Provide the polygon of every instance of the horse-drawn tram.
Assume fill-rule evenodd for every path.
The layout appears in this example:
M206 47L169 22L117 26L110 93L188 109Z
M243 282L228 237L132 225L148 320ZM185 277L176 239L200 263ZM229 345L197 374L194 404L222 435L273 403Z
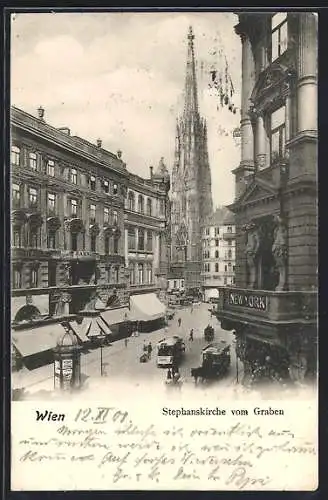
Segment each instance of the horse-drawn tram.
M227 342L222 340L222 341L209 344L202 350L201 357L201 366L191 369L191 374L196 383L198 379L205 380L215 379L220 377L226 375L230 367L231 362L230 353L230 346Z
M214 336L215 330L214 332L214 327L210 325L206 325L208 326L204 329L204 335L205 341L210 342L212 342L214 340Z

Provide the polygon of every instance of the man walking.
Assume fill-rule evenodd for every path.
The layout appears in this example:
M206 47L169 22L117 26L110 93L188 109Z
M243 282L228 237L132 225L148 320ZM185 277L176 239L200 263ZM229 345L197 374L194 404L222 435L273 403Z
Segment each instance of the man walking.
M178 318L178 325L180 328L181 324L181 318Z
M189 341L193 341L194 337L194 331L192 328L190 331Z

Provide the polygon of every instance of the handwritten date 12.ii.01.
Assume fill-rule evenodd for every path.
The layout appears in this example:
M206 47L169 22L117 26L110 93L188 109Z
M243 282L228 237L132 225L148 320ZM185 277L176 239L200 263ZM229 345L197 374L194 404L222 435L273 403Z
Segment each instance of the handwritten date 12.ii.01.
M128 411L122 411L114 407L96 407L94 408L87 408L79 409L74 419L75 422L81 422L99 424L104 424L110 421L114 422L123 423L128 416Z

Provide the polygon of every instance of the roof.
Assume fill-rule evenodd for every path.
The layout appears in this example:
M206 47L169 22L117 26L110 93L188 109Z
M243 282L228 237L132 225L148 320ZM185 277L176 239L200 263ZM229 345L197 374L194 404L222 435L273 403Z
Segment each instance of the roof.
M223 206L219 207L217 207L215 212L205 220L203 225L206 226L211 226L230 225L234 225L235 223L235 216L227 207Z
M219 341L221 342L216 342L209 344L204 348L203 348L202 352L211 352L215 353L223 350L228 348L230 344L223 340Z
M175 345L179 340L180 342L182 341L181 337L177 336L173 336L171 337L165 338L159 341L158 344L164 344L169 346L170 345Z

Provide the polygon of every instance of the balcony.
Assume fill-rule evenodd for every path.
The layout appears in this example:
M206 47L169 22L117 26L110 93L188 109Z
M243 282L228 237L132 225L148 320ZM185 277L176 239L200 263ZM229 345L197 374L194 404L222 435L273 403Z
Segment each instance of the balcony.
M61 257L66 260L77 260L86 262L87 261L95 261L100 260L100 256L97 252L85 251L80 251L62 250L61 253Z
M148 293L154 292L159 289L159 285L158 287L155 283L146 283L142 284L130 284L128 287L131 294L145 293L150 292Z
M12 250L12 259L20 259L24 258L31 259L40 259L53 258L60 257L60 250L52 249L31 248L13 247Z
M237 323L251 324L258 323L276 325L311 324L316 321L317 313L317 291L281 291L281 292L262 290L242 289L234 287L220 287L220 297L217 312L218 319L222 319Z
M232 240L236 238L236 233L232 232L224 232L222 236L224 240Z

